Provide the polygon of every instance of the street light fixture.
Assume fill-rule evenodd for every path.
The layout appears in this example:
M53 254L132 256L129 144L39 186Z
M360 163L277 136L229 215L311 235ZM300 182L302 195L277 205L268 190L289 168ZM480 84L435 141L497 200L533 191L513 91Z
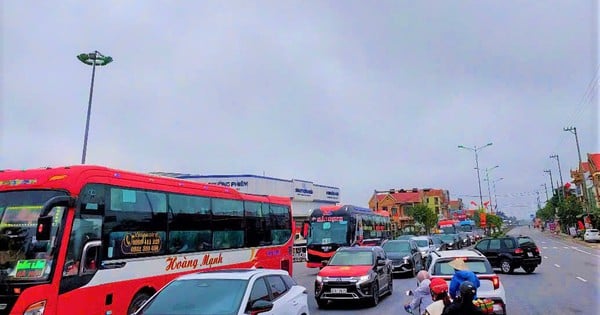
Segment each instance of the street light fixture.
M562 130L570 132L575 135L577 149L578 155L579 164L578 169L578 173L581 169L582 161L577 131L576 127L566 127ZM589 210L587 192L585 173L586 172L583 172L582 177L583 178L582 182L582 186L584 202L584 206L586 209L587 214L589 215Z
M489 143L480 147L475 146L473 147L468 147L461 145L457 147L461 149L466 149L474 152L475 153L475 157L477 174L479 191L480 202L480 206L483 206L483 202L481 184L480 174L479 170L478 159L478 152L484 148L491 146L494 143Z
M496 165L496 166L489 168L485 169L486 178L485 181L487 181L488 194L490 205L490 214L493 210L492 198L491 194L490 185L489 173L490 171L499 167L499 165Z
M85 164L87 147L87 143L89 131L89 127L91 112L92 100L94 83L95 73L96 66L105 66L112 62L113 58L109 56L106 56L97 51L90 53L82 53L77 56L78 60L87 65L92 65L92 72L88 105L86 123L82 156L81 164Z

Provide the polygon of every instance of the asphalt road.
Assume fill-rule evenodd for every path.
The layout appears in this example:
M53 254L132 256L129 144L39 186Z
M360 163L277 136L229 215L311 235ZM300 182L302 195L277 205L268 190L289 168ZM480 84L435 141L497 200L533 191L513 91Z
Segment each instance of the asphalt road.
M507 314L513 315L518 314L528 315L543 314L597 314L600 309L600 291L599 287L600 275L599 265L600 259L600 251L595 249L561 240L525 226L513 229L509 234L521 234L531 236L540 248L543 258L542 263L533 274L525 274L522 269L517 269L514 274L503 274L496 269L505 288L507 299ZM394 279L394 293L382 299L377 307L364 306L357 303L338 303L331 306L326 310L319 310L314 299L314 279L319 269L307 269L303 263L294 263L294 277L299 283L307 288L309 307L311 314L353 314L368 315L407 314L403 308L403 304L409 300L404 294L405 291L416 287L416 279L406 277Z

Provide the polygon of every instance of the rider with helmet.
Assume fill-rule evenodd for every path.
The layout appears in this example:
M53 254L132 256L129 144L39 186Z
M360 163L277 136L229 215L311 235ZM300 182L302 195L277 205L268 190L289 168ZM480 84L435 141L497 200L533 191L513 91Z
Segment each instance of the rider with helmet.
M460 284L459 290L459 294L455 300L448 306L444 310L443 315L485 315L485 313L473 303L473 300L476 295L477 289L470 281L465 281Z

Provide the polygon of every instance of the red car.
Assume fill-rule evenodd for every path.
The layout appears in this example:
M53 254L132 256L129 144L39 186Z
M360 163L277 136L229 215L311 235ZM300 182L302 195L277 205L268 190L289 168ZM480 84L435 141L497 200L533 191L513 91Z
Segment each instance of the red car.
M320 308L325 307L330 301L337 300L367 300L373 306L377 305L381 296L388 293L391 295L393 291L393 287L392 266L391 261L387 259L385 251L380 246L358 246L356 247L343 247L339 249L319 272L316 277L315 284L315 296L317 304Z

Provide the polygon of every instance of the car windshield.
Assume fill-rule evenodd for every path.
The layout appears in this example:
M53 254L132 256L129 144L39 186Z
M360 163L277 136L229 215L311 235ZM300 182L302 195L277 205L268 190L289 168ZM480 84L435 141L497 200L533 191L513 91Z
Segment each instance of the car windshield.
M23 190L21 191L9 191L0 193L0 273L2 280L21 280L25 281L44 280L48 277L53 265L53 255L57 250L56 240L65 208L53 208L50 213L54 218L49 241L39 241L35 239L37 223L43 203L56 196L66 195L66 192L47 190Z
M428 247L429 245L428 241L426 240L416 240L417 246L420 247Z
M476 274L492 274L493 272L490 264L486 260L476 259L467 259L465 262L469 270L473 271ZM453 275L455 272L454 268L449 265L449 264L454 258L450 259L441 259L436 262L433 271L433 275Z
M328 244L348 244L347 236L348 226L348 221L341 219L339 221L331 222L322 222L314 221L310 223L310 230L307 241L307 244L327 245Z
M387 252L406 252L410 251L410 246L408 242L399 242L389 241L391 242L387 242L383 245L383 249Z
M231 315L238 314L239 310L248 282L247 280L233 279L187 279L185 280L176 280L170 283L151 300L145 306L138 314L143 315Z
M331 259L328 265L334 266L361 265L373 265L373 253L366 251L340 251L335 254Z
M442 241L447 242L454 242L455 240L455 239L454 235L448 234L444 235L441 235L440 237Z

